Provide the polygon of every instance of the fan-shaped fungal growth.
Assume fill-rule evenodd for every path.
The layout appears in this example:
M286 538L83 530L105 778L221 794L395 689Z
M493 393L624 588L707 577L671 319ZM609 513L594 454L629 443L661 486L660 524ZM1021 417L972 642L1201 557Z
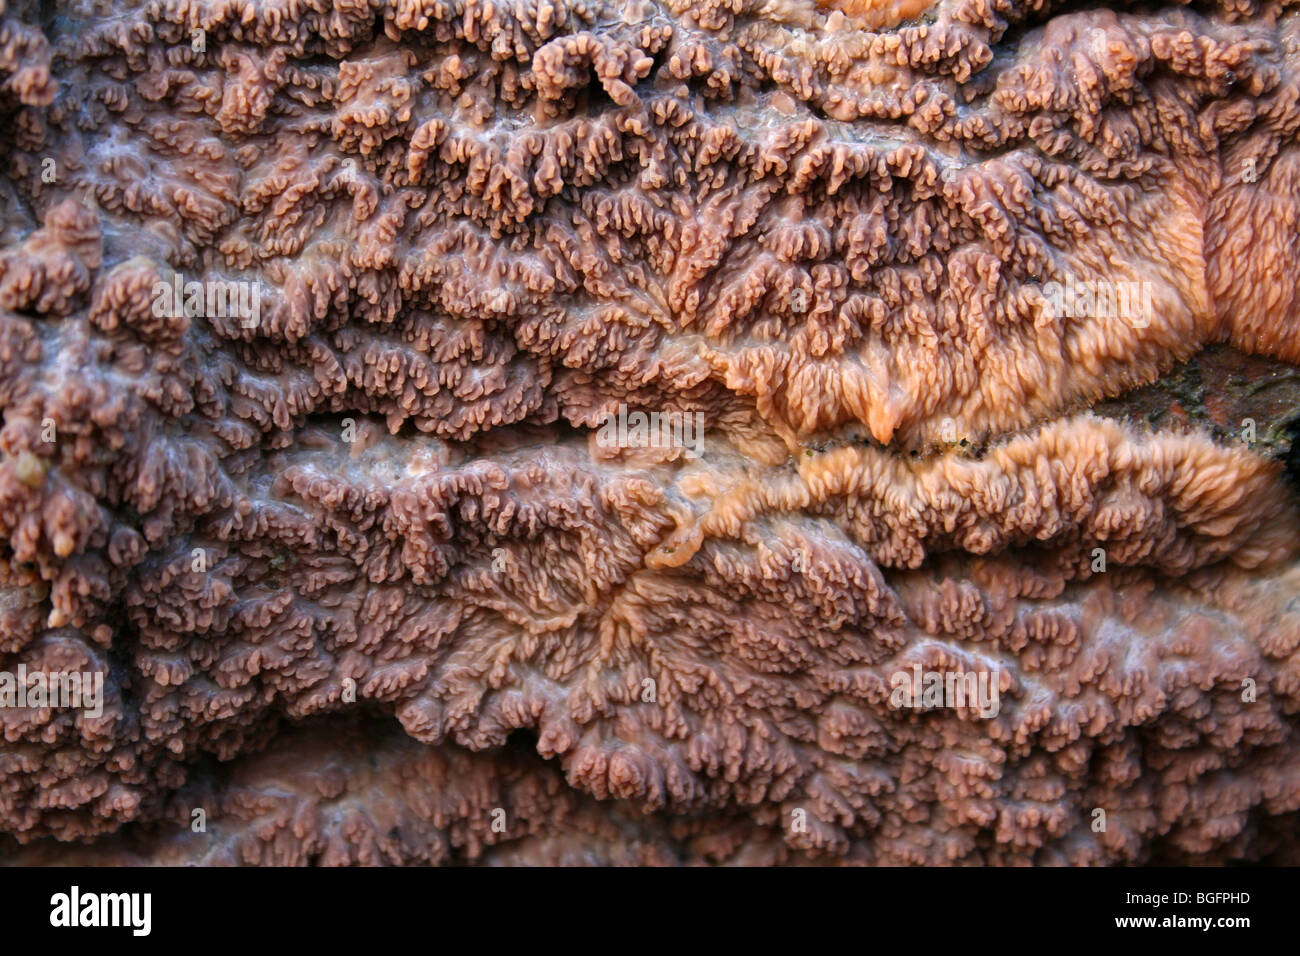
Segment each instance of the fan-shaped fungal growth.
M1290 3L1173 3L1134 14L1056 3L589 0L182 0L44 5L0 0L0 116L5 124L0 277L0 829L10 861L247 863L612 862L1097 863L1281 858L1293 853L1300 792L1300 515L1277 456L1287 446L1281 393L1214 385L1213 410L1156 427L1123 418L1128 395L1229 346L1272 372L1300 360L1295 303L1300 16Z

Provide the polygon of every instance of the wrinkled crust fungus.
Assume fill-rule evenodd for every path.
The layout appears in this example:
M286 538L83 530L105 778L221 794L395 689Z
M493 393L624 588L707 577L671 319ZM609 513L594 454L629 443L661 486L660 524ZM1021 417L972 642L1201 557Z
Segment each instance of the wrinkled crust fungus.
M1300 793L1300 519L1282 468L1284 421L1219 422L1122 420L1123 400L1211 348L1300 363L1300 3L1202 0L1124 12L1043 0L117 0L104 4L0 0L0 672L102 674L99 712L0 690L0 838L7 861L209 863L1076 863L1296 859ZM930 674L977 676L978 700L929 696Z

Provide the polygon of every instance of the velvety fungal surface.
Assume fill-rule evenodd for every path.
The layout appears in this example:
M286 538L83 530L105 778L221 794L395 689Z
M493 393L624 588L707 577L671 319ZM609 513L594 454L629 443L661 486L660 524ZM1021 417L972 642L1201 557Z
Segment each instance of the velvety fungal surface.
M1293 444L1300 404L1300 1L1204 0L1129 6L1004 0L0 0L0 859L15 863L1110 864L1300 860L1300 515ZM103 679L97 709L30 695L31 680L73 672Z

